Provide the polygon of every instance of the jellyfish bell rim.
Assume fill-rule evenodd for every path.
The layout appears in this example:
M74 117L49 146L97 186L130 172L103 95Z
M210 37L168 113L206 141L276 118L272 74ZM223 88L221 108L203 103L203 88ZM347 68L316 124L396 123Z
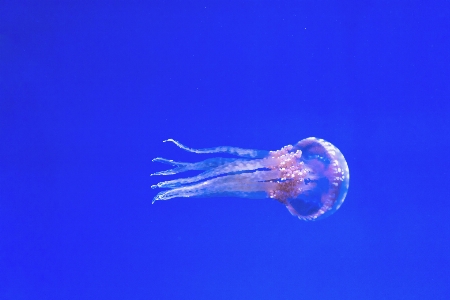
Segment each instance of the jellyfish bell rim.
M329 181L330 192L324 195L321 200L322 204L321 208L317 212L307 215L302 215L293 207L290 201L285 204L290 213L302 220L317 220L325 218L331 215L340 208L344 201L348 192L349 184L349 168L344 156L338 148L326 140L313 137L309 137L300 141L294 146L292 151L301 150L303 160L308 159L308 155L314 154L314 157L319 157L329 161L327 168L323 171L324 175ZM330 200L331 204L327 204Z

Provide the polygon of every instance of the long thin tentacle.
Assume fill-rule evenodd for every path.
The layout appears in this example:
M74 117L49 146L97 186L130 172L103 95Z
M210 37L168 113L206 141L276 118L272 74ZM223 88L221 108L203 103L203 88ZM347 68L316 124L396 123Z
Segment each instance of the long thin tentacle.
M220 158L216 159L204 160L203 162L193 163L187 166L175 168L171 170L159 172L154 174L159 175L163 172L163 175L169 174L173 174L187 170L205 170L204 172L196 176L172 180L168 181L164 181L152 186L152 188L174 188L182 185L200 181L213 177L223 175L225 174L242 173L246 171L250 171L259 169L266 168L264 159L247 160L243 159L227 159Z
M267 198L268 194L264 191L267 189L275 189L276 183L267 181L278 179L281 173L277 170L273 170L269 171L256 171L252 173L246 173L215 178L190 185L186 185L182 186L158 193L151 203L153 203L158 200L166 200L178 197L195 197L207 195L244 197L251 198Z
M201 154L206 153L226 153L242 157L257 158L262 158L267 156L268 152L266 151L256 150L250 149L246 149L235 147L223 146L211 148L197 149L190 148L185 146L177 141L172 139L168 139L162 142L172 142L182 149L189 152L197 153Z
M158 157L152 160L154 162L159 162L169 164L176 166L175 168L164 171L156 172L150 176L161 175L172 175L177 174L182 172L195 170L196 171L207 170L211 170L216 168L216 167L224 165L235 162L240 160L245 162L247 160L232 158L214 158L205 160L200 162L192 163L178 162Z

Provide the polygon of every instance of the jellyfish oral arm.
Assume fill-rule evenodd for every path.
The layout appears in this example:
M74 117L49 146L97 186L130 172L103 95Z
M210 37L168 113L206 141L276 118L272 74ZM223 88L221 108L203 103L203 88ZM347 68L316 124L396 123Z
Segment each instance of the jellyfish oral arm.
M154 198L153 203L157 200L166 200L178 197L213 197L224 196L235 197L258 198L268 198L269 196L265 190L269 187L275 189L276 183L270 182L270 180L277 177L279 172L275 171L256 171L251 173L243 173L239 174L222 176L203 181L193 184L179 186L170 190L161 192Z
M166 171L158 172L151 175L170 175L179 173L190 170L200 170L204 172L196 176L161 182L151 187L154 188L171 188L178 187L182 185L196 182L214 177L221 176L226 174L229 175L257 170L267 168L270 163L267 159L255 159L251 160L245 159L221 158L214 158L195 163L181 163L163 159L165 161L178 167ZM156 159L153 161L161 161L161 159Z

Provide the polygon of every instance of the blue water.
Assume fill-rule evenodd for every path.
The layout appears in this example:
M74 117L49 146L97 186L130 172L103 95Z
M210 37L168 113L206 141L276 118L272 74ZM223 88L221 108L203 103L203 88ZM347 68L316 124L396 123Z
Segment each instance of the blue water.
M3 1L0 12L0 299L448 299L450 292L449 158L450 134L450 4L445 1L353 1L346 4L335 1L88 1L59 3L52 1ZM348 196L339 211L324 220L305 222L293 217L278 201L234 198L179 198L150 204L157 191L149 188L161 179L148 176L167 167L150 161L157 156L191 162L215 156L188 153L162 140L173 138L193 148L228 146L275 151L307 137L324 138L340 148L351 170Z

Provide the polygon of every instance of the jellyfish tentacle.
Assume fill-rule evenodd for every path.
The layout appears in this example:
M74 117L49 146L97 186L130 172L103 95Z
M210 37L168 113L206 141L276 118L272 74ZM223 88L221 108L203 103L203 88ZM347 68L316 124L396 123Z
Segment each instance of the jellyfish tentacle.
M187 171L194 171L209 170L238 161L240 159L232 158L214 158L195 163L190 163L178 162L171 160L160 158L156 158L151 161L160 162L176 166L175 168L163 171L157 172L150 176L159 175L171 175L176 174ZM239 161L245 161L247 160L241 159Z
M158 193L151 203L153 203L158 200L168 200L172 198L183 197L196 197L208 195L245 197L254 198L267 198L268 196L265 191L268 187L275 190L277 183L275 182L271 182L271 180L275 180L280 177L280 172L277 170L272 170L268 171L257 171L250 173L245 173L213 178L208 180L189 185L185 185ZM222 191L228 191L225 193Z
M191 163L179 162L172 160L171 160L158 157L152 160L154 162L159 162L176 166L175 168L163 171L161 171L151 174L151 176L160 175L172 175L176 174L190 170L196 170L196 163Z
M158 162L172 165L179 166L184 166L190 164L192 163L190 163L178 162L173 160L165 159L166 158L157 157L152 160L152 162Z
M245 149L236 147L224 146L209 148L198 149L190 148L173 139L167 139L162 142L172 142L180 148L186 151L200 154L211 153L226 153L242 157L255 158L262 158L267 156L268 151L264 151L251 149Z
M168 164L175 166L177 166L175 168L163 171L160 171L152 174L149 176L162 175L171 175L176 174L182 172L191 165L193 164L191 163L177 162L175 161L159 157L152 159L152 162L158 162Z
M155 187L164 188L174 188L182 185L200 181L213 177L224 175L231 175L234 173L242 173L247 171L251 171L264 168L267 168L267 159L246 160L244 159L227 159L219 158L217 159L209 159L198 163L194 163L184 168L176 168L166 171L156 173L156 174L161 173L173 174L188 170L207 170L202 173L195 176L167 181L158 183Z

